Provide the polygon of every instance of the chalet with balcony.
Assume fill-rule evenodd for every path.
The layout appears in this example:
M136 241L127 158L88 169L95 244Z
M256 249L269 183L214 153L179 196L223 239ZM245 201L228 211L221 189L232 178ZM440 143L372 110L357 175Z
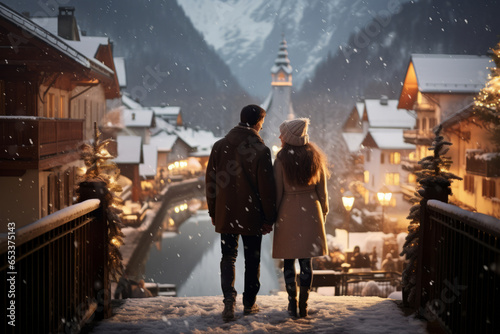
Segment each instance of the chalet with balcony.
M396 207L391 210L391 214L409 209L408 204L403 199L402 186L410 181L408 172L402 169L402 161L413 158L414 145L403 142L402 137L403 131L410 129L414 126L415 120L412 114L397 109L398 100L389 100L385 95L378 99L367 99L356 104L343 126L343 137L350 152L352 159L359 164L353 170L355 174L354 179L361 181L364 189L362 194L366 203L377 203L376 194L382 187L388 188L393 194L391 206Z
M398 110L398 101L388 99L385 95L379 99L368 99L356 103L343 125L343 137L353 160L358 162L361 170L361 180L364 184L365 190L365 203L373 202L373 196L382 186L387 185L390 190L398 195L402 192L401 187L409 181L408 173L401 168L405 161L414 158L411 150L414 146L402 142L402 138L397 138L397 134L412 128L416 121L411 113ZM395 194L393 204L397 205L400 196Z
M474 211L498 218L500 218L500 154L489 139L489 135L481 121L474 113L474 105L470 104L461 110L443 120L441 124L443 128L441 134L449 141L453 143L446 155L452 159L453 163L450 167L450 171L464 180L452 183L452 196L448 199L451 203L470 211Z
M416 121L415 127L404 132L404 141L416 145L416 162L428 155L427 149L431 144L434 137L433 128L442 121L451 116L459 110L465 108L473 101L474 97L484 85L489 74L490 58L486 56L429 54L412 54L410 59L399 100L398 108L402 109L411 110L415 113Z
M181 113L181 107L177 106L162 106L158 107L150 107L153 111L156 118L160 118L169 123L176 126L183 126L183 121Z
M0 2L0 53L3 60L0 66L0 187L3 191L0 195L0 221L5 228L6 222L14 221L19 228L73 203L74 202L75 168L80 165L78 147L81 142L91 138L93 122L99 122L106 109L106 100L119 97L120 92L113 69L110 43L107 39L85 43L80 39L72 7L60 7L59 16L55 18L57 34L42 27L33 20L12 10Z

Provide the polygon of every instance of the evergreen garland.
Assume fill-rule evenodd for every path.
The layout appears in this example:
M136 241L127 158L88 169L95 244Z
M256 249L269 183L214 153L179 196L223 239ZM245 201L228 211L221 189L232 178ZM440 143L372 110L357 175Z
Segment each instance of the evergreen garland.
M122 256L118 248L124 243L123 240L124 235L121 231L123 225L119 214L123 211L119 208L123 205L122 199L114 194L122 191L121 186L116 182L120 175L120 171L115 162L110 159L116 158L106 150L106 146L114 141L110 138L103 141L99 140L101 134L94 122L94 134L93 143L85 143L80 146L80 156L86 166L86 170L80 182L97 182L101 181L105 183L107 190L102 204L105 209L108 231L107 235L109 255L108 262L108 266L112 278L117 282L123 271Z
M443 136L440 135L442 127L440 125L435 132L435 138L429 150L434 151L433 155L428 156L417 162L422 166L422 170L415 173L417 177L418 186L411 201L413 205L407 218L410 220L408 232L401 256L406 256L407 265L402 274L402 283L403 289L408 295L408 302L412 303L415 299L416 289L416 276L420 243L419 237L421 217L421 206L427 199L440 199L438 193L446 196L451 195L451 183L453 179L463 180L454 174L447 171L452 164L452 160L448 157L444 156L448 151L452 143L445 141Z
M485 86L479 93L475 99L475 112L480 119L484 121L485 127L490 133L492 142L500 149L500 113L499 109L500 105L500 44L499 42L493 50L492 48L492 59L495 64L495 67L490 68L491 74L489 75L489 79Z

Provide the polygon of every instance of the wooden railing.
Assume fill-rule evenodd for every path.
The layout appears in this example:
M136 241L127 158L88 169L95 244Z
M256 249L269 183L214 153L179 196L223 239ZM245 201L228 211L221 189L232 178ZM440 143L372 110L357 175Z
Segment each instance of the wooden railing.
M107 226L99 199L89 199L48 216L32 224L16 230L15 224L9 225L9 235L3 235L0 241L0 277L4 290L1 298L7 312L0 332L5 333L78 333L84 321L97 314L104 316L109 312L109 300L107 258L107 245L106 240Z
M451 333L498 333L500 326L500 220L493 217L467 211L446 203L430 199L422 208L421 236L420 241L421 252L419 272L417 276L417 295L416 306L422 315L431 320L437 320L445 330Z
M69 154L74 154L78 149L78 145L84 140L83 125L84 120L68 119L53 119L33 117L22 117L0 116L0 168L5 169L40 169L51 167L51 160L54 164L54 158L60 159Z

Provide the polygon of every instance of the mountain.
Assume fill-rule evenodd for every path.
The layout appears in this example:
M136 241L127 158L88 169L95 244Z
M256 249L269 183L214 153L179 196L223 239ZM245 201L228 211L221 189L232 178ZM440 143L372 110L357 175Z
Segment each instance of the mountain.
M75 7L75 14L79 27L90 36L109 36L114 45L114 55L125 57L127 72L127 87L125 91L146 106L163 104L181 106L184 120L187 125L211 130L220 135L237 123L240 110L242 106L253 101L235 78L228 67L212 48L206 44L201 35L193 26L175 0L152 1L124 0L86 1L66 0L62 5ZM29 11L31 16L54 16L58 14L57 2L27 2L19 0L7 0L3 3L20 12Z
M347 153L341 134L341 127L356 101L360 98L378 98L383 94L392 99L398 99L411 54L416 53L468 54L484 55L499 42L500 22L497 18L500 6L497 1L481 0L472 1L466 0L421 0L404 3L398 11L390 16L374 18L350 36L347 42L337 52L329 54L316 68L311 78L292 97L295 112L298 117L311 117L310 136L321 148L328 149L329 160L335 165L334 171L339 175L348 168Z
M400 4L409 0L372 0L368 1L324 0L192 0L177 0L197 30L202 34L205 41L214 48L231 69L245 89L263 100L269 91L270 79L270 70L276 57L283 33L288 44L289 57L294 70L294 87L300 88L304 81L313 75L315 67L331 53L335 53L344 42L345 44L353 31L362 29L372 18L379 16L388 16L400 10Z
M317 66L314 75L295 96L294 103L303 104L310 108L312 101L329 100L339 109L350 109L358 97L377 98L382 94L397 99L399 95L411 54L416 53L468 54L484 55L499 42L500 24L497 13L500 9L500 5L497 1L483 0L470 1L466 0L420 0L403 4L399 12L389 17L374 19L358 32L351 35L348 42L335 54L331 54ZM321 107L316 113L322 114L325 109ZM299 107L295 110L305 109Z

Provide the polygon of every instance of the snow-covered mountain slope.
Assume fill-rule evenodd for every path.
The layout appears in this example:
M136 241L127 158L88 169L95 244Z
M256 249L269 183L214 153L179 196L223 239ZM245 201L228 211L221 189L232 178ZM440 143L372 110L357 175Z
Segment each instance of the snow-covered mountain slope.
M294 86L299 88L306 78L311 77L317 64L326 58L329 52L334 53L338 51L340 45L346 42L351 33L363 29L365 24L375 17L387 17L397 12L400 6L405 0L372 0L368 1L334 0L272 0L177 0L195 27L203 36L206 42L211 45L228 65L245 89L259 97L265 96L269 89L270 69L276 57L280 41L283 34L288 43L289 58L294 69Z

